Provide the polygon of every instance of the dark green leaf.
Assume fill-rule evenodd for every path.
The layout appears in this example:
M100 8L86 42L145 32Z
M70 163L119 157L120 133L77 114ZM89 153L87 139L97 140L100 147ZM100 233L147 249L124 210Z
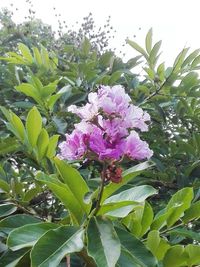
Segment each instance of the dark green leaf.
M72 253L77 252L82 250L84 245L83 240L84 231L71 226L62 226L54 230L50 230L43 235L37 242L34 246L31 252L31 257L32 267L47 267L51 266L56 267L58 265L65 255Z
M105 220L98 218L92 217L89 223L87 231L88 241L88 253L95 261L98 267L114 267L120 255L120 243L111 221Z

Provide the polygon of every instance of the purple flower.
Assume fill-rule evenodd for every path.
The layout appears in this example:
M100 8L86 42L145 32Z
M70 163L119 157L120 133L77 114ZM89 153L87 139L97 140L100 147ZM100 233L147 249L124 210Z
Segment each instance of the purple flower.
M82 107L77 107L76 105L72 105L68 107L68 111L73 113L80 117L82 119L88 121L86 120L90 120L98 114L98 109L99 109L98 105L98 101L97 94L95 93L90 93L88 96L89 103Z
M126 119L127 123L127 127L132 128L136 128L142 131L143 132L148 131L148 124L146 124L146 122L150 122L150 117L148 113L143 111L142 109L136 106L132 105L131 104L127 111L127 115Z
M98 90L99 102L99 106L105 113L110 114L115 114L115 116L119 116L122 118L124 118L126 114L126 110L127 110L131 101L131 100L127 93L126 95L124 88L122 86L118 85L116 86L111 87L107 86L103 86Z
M117 139L113 140L109 138L109 137L105 132L100 129L97 128L90 134L89 139L89 146L90 150L96 154L99 158L101 160L107 159L112 160L119 160L120 158L123 154L124 153L125 141L124 139Z
M65 159L72 160L76 160L82 158L87 149L87 148L84 141L84 135L82 132L75 129L72 133L71 135L66 134L66 141L63 142L59 145L60 151L59 157Z
M74 105L71 106L67 109L81 118L81 122L76 124L74 130L71 135L66 134L66 140L59 145L60 149L60 157L70 160L80 159L84 157L94 159L108 161L109 163L121 160L123 156L127 156L132 159L140 160L145 159L149 159L153 153L146 142L141 140L138 134L133 129L137 129L143 132L148 130L148 124L150 120L149 114L140 108L133 105L130 98L121 85L117 85L112 87L106 86L101 86L97 93L90 93L88 96L88 103L82 107L78 107Z
M148 159L153 155L153 151L149 149L147 142L141 140L138 134L134 131L132 131L128 137L126 139L126 143L125 154L129 157L133 159L141 160L144 159Z

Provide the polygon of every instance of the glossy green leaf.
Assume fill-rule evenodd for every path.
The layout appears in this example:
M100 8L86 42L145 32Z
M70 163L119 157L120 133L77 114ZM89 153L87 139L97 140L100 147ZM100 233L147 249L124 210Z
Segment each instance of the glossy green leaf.
M17 136L23 143L25 139L25 129L23 124L21 120L15 113L11 112L10 113L10 121L15 130L16 134L17 132Z
M127 40L127 43L137 51L141 54L147 59L148 59L148 56L144 49L141 47L135 42L131 40Z
M20 145L18 141L15 137L9 137L0 141L0 155L4 155L9 153L19 151L21 146Z
M152 47L152 27L148 32L146 36L145 42L146 48L146 52L147 50L148 54L150 54Z
M91 205L89 202L88 204L84 202L84 197L90 190L85 181L78 171L74 168L72 167L64 161L57 158L54 159L58 171L64 182L68 187L71 192L77 200L82 208L86 213L89 213L91 206Z
M38 137L37 144L39 159L42 159L46 154L48 148L49 142L49 136L47 131L43 128L40 133Z
M152 186L147 185L143 185L141 186L137 186L123 191L106 199L103 203L104 204L111 203L115 203L123 201L129 201L142 202L147 198L152 195L157 194L157 190L152 187Z
M19 43L18 46L18 48L25 59L30 63L34 62L33 61L33 58L31 53L28 47L22 43Z
M59 137L59 135L53 135L51 138L50 136L49 143L46 155L47 155L48 158L53 158L55 156L56 152L57 145Z
M33 107L29 112L26 121L26 129L29 142L33 148L34 147L35 147L40 133L42 129L42 118L37 108L35 107Z
M196 241L200 242L200 234L199 232L195 232L195 231L184 228L176 227L178 228L169 231L169 234L178 236L179 238L180 236L183 237L188 238L192 240L196 240Z
M174 267L187 266L186 259L187 261L187 256L184 252L184 246L178 245L177 245L170 248L169 248L164 257L163 262L164 267Z
M160 231L154 230L150 232L149 233L147 239L146 246L159 261L162 260L165 254L170 247L169 243L165 239L160 237L159 232Z
M121 201L123 202L109 203L101 206L101 207L97 214L98 215L108 215L114 217L123 218L129 214L134 208L138 204L133 201Z
M76 197L67 185L61 182L57 179L47 175L43 173L38 173L36 177L37 180L47 185L47 186L55 195L65 206L72 214L76 224L80 224L82 220L82 218L84 214L84 210L83 210L81 205Z
M47 85L42 88L40 93L42 98L45 99L52 95L56 90L57 88L58 80L55 81Z
M87 231L88 243L88 255L92 257L95 261L98 267L114 267L120 255L120 242L115 231L111 221L98 218L92 217L89 223Z
M150 53L149 59L150 63L154 66L155 65L157 60L159 56L158 53L160 49L162 42L163 41L158 41L153 47Z
M25 95L30 97L34 99L37 103L41 105L43 104L41 100L39 91L32 85L27 83L23 83L17 86L15 86L15 89L20 92L24 93Z
M36 63L36 64L41 65L42 65L42 58L40 53L37 47L33 47L33 51L34 59Z
M8 193L10 191L10 187L8 183L5 181L1 179L0 180L0 192L1 190Z
M8 203L6 204L0 204L0 218L7 216L13 213L17 210L17 208L14 204Z
M147 161L142 163L141 163L135 166L130 168L130 169L124 171L122 175L123 178L121 183L118 184L114 183L110 183L104 187L104 193L103 191L102 201L100 202L104 202L106 198L107 198L124 185L126 184L145 170L153 166L153 164Z
M193 68L197 67L200 63L200 55L198 55L192 62L191 67Z
M28 248L24 248L24 249L16 251L13 251L9 250L4 254L0 257L0 267L15 267L17 266L24 267L19 265L19 264L23 257L27 254L29 250Z
M10 216L6 218L1 220L0 223L0 231L2 231L6 233L8 233L13 230L19 227L30 224L37 223L41 222L41 220L32 216L24 214L18 214L16 215Z
M173 65L173 72L176 73L179 71L185 59L185 57L189 49L190 48L184 48L179 54L176 58Z
M34 246L31 252L31 257L32 267L47 267L52 266L57 267L60 262L63 258L65 256L71 253L78 252L82 250L84 245L83 240L84 230L77 229L76 227L68 226L62 226L54 230L50 230L43 235L37 242Z
M150 226L153 220L153 211L149 203L147 202L146 201L143 205L139 205L135 207L134 208L134 212L131 213L121 221L123 222L121 223L125 224L128 229L137 237L141 237L146 233Z
M200 218L200 200L194 203L191 203L193 204L189 207L190 208L186 210L184 215L182 219L184 222L185 223L189 222L191 220Z
M182 67L184 67L191 63L199 54L200 53L200 49L197 49L193 51L184 61L182 65Z
M200 246L198 245L190 244L185 247L185 253L186 253L188 257L187 262L187 266L191 266L190 267L198 265L199 267L200 261Z
M116 228L116 231L121 243L121 246L122 250L126 251L130 258L129 261L130 263L131 261L138 267L156 267L157 263L157 261L155 257L153 255L145 246L141 241L128 232L122 229ZM120 265L120 262L123 261L119 258L119 266L123 266L124 265ZM130 266L132 265L127 265Z
M188 187L187 189L187 187L180 190L173 195L166 207L168 215L167 220L167 226L170 227L179 219L183 216L183 212L189 208L191 204L191 202L193 198L193 189Z
M57 228L60 225L58 225L51 223L45 223L41 222L43 223L30 224L19 227L10 232L10 233L7 240L7 246L13 251L21 249L25 247L31 247L36 243L39 238L49 230Z

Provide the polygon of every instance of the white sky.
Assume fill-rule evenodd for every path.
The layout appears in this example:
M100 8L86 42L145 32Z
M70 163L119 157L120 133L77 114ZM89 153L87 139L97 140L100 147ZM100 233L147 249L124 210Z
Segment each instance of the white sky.
M70 25L75 24L76 20L82 22L82 18L92 12L97 25L103 25L109 15L111 15L111 25L117 30L116 37L112 44L115 47L120 48L127 36L140 44L144 44L145 35L150 27L153 27L154 41L163 40L162 50L163 52L162 59L171 64L178 53L183 47L188 46L195 49L200 47L200 0L164 0L105 0L98 1L92 0L31 0L36 11L36 17L40 18L45 22L52 25L55 29L58 26L54 14L53 7L56 7L57 12L61 14L61 18L66 21ZM5 6L10 7L10 3L14 3L14 7L18 7L20 10L16 12L15 21L23 21L25 16L28 14L28 6L25 0L0 0L0 8ZM126 52L126 58L129 58L136 55L135 54L132 49L127 46L122 50ZM132 37L136 34L136 38Z

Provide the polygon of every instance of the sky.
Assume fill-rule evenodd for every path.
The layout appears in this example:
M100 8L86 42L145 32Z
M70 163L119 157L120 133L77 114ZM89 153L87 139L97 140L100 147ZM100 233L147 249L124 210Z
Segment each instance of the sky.
M137 55L128 45L121 47L127 37L144 46L145 36L149 28L153 27L153 40L156 41L162 40L162 54L161 59L171 65L178 53L185 47L191 47L191 51L200 47L200 0L143 0L86 0L32 0L33 7L36 11L36 17L41 18L44 22L49 24L56 29L58 25L53 7L56 7L56 13L60 14L60 18L66 21L69 26L74 25L76 21L81 22L83 17L88 15L91 11L97 25L103 25L110 14L111 18L111 24L117 32L115 34L115 39L111 41L110 45L121 50L126 54L125 59ZM18 22L23 21L28 12L29 5L26 2L30 0L0 0L0 7L7 7L15 11L14 21ZM10 3L13 3L13 7L11 7Z

